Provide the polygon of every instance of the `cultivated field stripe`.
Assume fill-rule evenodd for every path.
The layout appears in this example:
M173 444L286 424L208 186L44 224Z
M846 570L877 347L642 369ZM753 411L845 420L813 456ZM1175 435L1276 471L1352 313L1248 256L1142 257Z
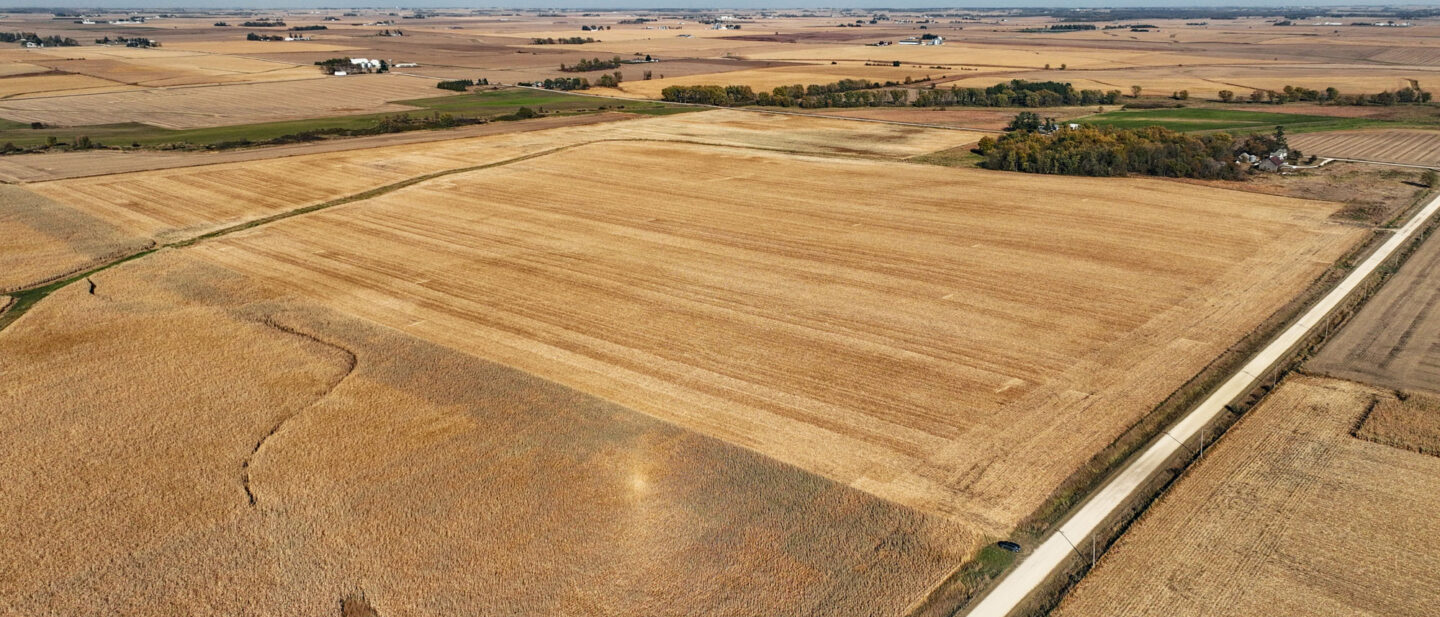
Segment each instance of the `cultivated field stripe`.
M1228 404L1250 389L1297 343L1319 324L1397 250L1412 238L1440 207L1438 195L1300 319L1254 356L1249 362L1185 417L1167 431L1174 439L1160 439L1126 467L1078 510L1071 518L1037 547L1033 553L993 587L969 613L970 617L1006 617L1074 553L1072 542L1081 543L1115 512L1124 507L1141 487L1160 470L1218 416L1225 411Z

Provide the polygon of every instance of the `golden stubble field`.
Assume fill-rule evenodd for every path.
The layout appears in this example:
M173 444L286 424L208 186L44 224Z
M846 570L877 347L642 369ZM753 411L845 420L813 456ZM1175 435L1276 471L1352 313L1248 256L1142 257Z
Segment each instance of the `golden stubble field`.
M204 243L193 250L219 265L264 280L343 312L529 372L756 451L890 500L960 521L981 534L1004 535L1086 459L1305 286L1364 232L1326 222L1332 205L1153 181L1033 177L877 161L827 159L684 144L609 143L584 146L498 168L446 177L370 200ZM617 183L637 168L646 174Z
M1440 505L1440 459L1352 437L1351 433L1376 398L1383 403L1394 395L1356 383L1309 377L1291 378L1235 427L1129 531L1058 608L1058 617L1082 617L1171 614L1199 617L1297 615L1332 616L1429 615L1440 600L1440 523L1433 514Z
M185 251L168 251L97 274L95 296L78 284L62 290L0 334L0 492L0 613L19 615L193 614L333 616L341 597L363 593L382 615L442 614L667 615L819 615L900 614L963 557L969 531L756 454L524 373L287 297L275 286L216 267Z
M393 101L438 96L433 80L397 75L356 75L344 77L307 78L216 86L192 86L135 90L71 96L21 98L0 101L0 118L22 122L42 122L49 125L74 126L135 122L176 129L255 123L292 119L366 113L417 111L412 107L389 103Z
M675 140L783 150L881 157L906 157L973 143L980 135L974 132L925 130L911 127L731 111L710 112L394 146L24 184L25 190L50 199L77 214L98 220L137 242L165 242L192 237L215 229L338 198L431 173L495 163L599 140ZM51 264L40 255L19 251L15 257L43 270ZM7 234L31 234L17 226Z

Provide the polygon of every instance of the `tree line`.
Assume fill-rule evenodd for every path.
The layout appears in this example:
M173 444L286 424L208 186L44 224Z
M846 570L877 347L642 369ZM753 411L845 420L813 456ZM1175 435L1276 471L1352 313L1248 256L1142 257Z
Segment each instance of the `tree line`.
M145 48L161 47L161 42L152 39L141 37L127 37L119 36L112 38L106 35L106 37L95 39L95 43L102 45L122 44L128 47Z
M1371 94L1343 94L1334 86L1321 90L1287 85L1281 90L1252 90L1247 97L1237 97L1235 92L1228 90L1220 90L1217 95L1222 102L1242 102L1280 104L1295 102L1313 102L1321 104L1348 105L1372 105L1387 106L1401 104L1428 103L1432 101L1432 94L1420 88L1418 82L1412 82L1412 85L1393 91L1387 91Z
M670 86L661 91L662 99L667 101L725 106L753 105L808 108L904 106L927 107L955 106L1044 107L1102 104L1114 104L1120 99L1121 91L1077 90L1067 83L1014 80L986 88L912 89L894 88L895 82L882 83L849 78L832 84L780 86L769 92L756 93L749 86L731 85Z
M582 44L599 42L592 37L586 37L574 36L572 37L553 38L555 37L535 38L532 39L532 44L539 45L570 44Z
M42 37L32 32L0 32L0 42L11 42L23 44L32 43L39 46L50 47L61 47L80 46L79 42L72 38L53 35Z
M562 63L559 69L564 72L584 72L615 69L621 67L622 61L619 56L615 56L609 60L603 60L599 58L587 59L582 59L574 65L566 65Z
M998 139L983 137L975 150L985 158L980 165L988 169L1034 173L1094 176L1124 176L1132 173L1167 177L1235 180L1243 179L1246 168L1235 160L1240 144L1228 133L1192 135L1157 127L1123 129L1087 126L1050 132L1021 130L1008 133Z

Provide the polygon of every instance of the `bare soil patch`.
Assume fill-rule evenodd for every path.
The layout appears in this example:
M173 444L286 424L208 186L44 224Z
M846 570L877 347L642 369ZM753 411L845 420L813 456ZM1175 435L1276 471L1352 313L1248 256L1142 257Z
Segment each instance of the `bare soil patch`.
M1440 243L1431 236L1379 291L1307 366L1308 370L1332 376L1370 383L1399 390L1420 389L1440 392L1440 346L1436 342L1440 337L1440 257Z

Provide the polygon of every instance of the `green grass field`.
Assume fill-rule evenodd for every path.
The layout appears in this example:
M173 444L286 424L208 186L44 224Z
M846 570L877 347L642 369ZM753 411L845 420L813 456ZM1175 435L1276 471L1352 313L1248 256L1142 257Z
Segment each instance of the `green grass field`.
M1315 115L1204 108L1180 108L1174 109L1121 110L1081 117L1076 122L1126 129L1159 126L1181 132L1216 131L1247 132L1283 125L1288 132L1295 133L1393 126L1392 122L1360 118L1342 118Z
M45 144L52 135L59 143L71 143L76 137L85 136L103 145L153 147L168 144L188 144L200 147L227 142L257 142L314 130L331 129L359 130L375 126L382 119L400 114L383 113L180 130L167 129L136 123L31 129L29 125L0 119L0 144L9 143L22 147ZM617 101L561 93L516 89L507 89L398 101L393 103L415 107L409 115L420 116L438 113L459 117L493 119L512 114L522 106L551 115L577 115L611 110L654 115L692 111L696 108L645 101Z

